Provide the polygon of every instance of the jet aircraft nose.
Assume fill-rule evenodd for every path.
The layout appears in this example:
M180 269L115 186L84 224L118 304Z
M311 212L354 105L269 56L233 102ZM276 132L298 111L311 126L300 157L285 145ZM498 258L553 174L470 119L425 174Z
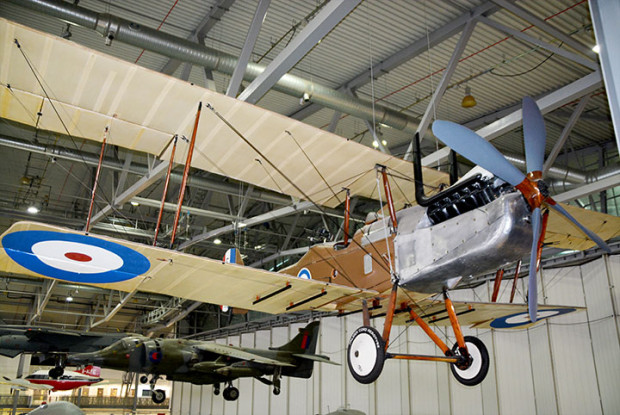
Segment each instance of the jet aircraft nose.
M101 366L104 361L104 357L98 352L94 352L90 353L79 353L67 356L67 363L71 364L80 365L91 364Z

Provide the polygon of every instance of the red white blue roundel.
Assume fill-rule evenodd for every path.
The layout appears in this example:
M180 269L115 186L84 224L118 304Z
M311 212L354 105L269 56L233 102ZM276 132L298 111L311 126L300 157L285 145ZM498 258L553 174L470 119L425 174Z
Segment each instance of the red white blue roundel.
M528 312L521 312L495 319L489 324L493 328L511 328L531 324ZM539 310L537 313L537 321L564 314L576 311L576 308L560 308L554 309Z
M298 278L307 279L312 279L311 273L308 269L304 267L298 272L297 276Z
M45 231L30 230L16 232L5 235L2 240L2 244L9 257L22 266L32 271L48 277L74 282L85 283L110 283L128 280L144 273L150 268L150 263L145 256L129 248L116 243L84 235Z

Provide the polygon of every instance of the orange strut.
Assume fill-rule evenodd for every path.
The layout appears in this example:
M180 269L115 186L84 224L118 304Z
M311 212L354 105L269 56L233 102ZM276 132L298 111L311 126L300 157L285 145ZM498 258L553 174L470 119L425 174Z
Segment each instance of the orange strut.
M467 351L464 339L453 305L452 301L444 294L445 298L445 302L446 310L449 316L450 321L457 340L458 347L462 350Z
M447 345L444 343L430 327L419 315L412 310L409 310L410 317L416 321L416 322L425 332L442 351L446 356L451 352Z
M200 115L201 111L202 103L200 101L196 115L195 120L192 136L184 170L177 209L175 216L172 233L170 244L170 248L173 245L175 238L180 215L188 176L192 158L195 141L198 125Z
M521 260L520 259L517 263L514 276L512 288L510 296L510 301L508 302L512 303L514 299L514 297L516 290L517 283L520 271L521 264Z
M384 166L381 170L382 175L385 193L386 199L388 206L391 220L392 220L393 229L396 230L397 228L397 223L394 205L391 190L388 179L386 169Z
M383 339L385 343L385 350L387 350L389 342L389 338L393 320L395 310L398 284L394 282L390 296L389 302L384 324Z
M491 302L496 302L498 296L499 290L504 273L504 269L499 269L496 273L496 277L494 281L494 288L493 290Z
M164 186L160 209L156 226L155 231L153 246L156 246L159 230L164 210L165 200L167 193L170 177L171 172L174 161L175 152L177 144L178 137L176 134L174 137L174 142L173 147L171 152L171 156L167 172L165 184Z

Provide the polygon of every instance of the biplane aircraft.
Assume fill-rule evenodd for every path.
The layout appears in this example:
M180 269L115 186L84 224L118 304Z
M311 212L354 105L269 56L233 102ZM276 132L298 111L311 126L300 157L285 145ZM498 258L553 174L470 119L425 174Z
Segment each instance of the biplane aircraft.
M466 386L481 383L488 370L488 353L480 339L462 334L461 324L481 328L525 328L547 317L578 310L574 307L536 305L536 265L541 240L552 246L569 249L587 249L619 234L620 218L555 203L547 194L538 173L545 141L538 111L526 100L526 144L529 176L511 167L496 150L455 125L436 122L434 131L439 138L486 169L475 171L441 193L427 198L422 194L415 205L411 163L384 154L291 119L187 83L93 51L67 41L1 20L0 116L31 126L38 118L39 128L101 141L106 127L112 132L108 138L111 144L180 161L167 145L174 134L189 134L193 124L197 151L190 166L277 191L327 207L345 204L345 215L350 210L343 188L354 194L386 201L386 209L351 236L346 222L343 242L314 245L297 264L276 273L104 236L32 222L17 222L2 235L1 271L92 285L129 292L139 290L269 313L309 310L332 311L336 314L363 312L364 325L352 335L347 354L349 369L355 379L366 384L376 380L387 358L441 361L449 363L456 378ZM529 305L517 304L459 302L450 300L448 293L463 279L492 272L518 260L530 252ZM441 349L441 356L399 355L388 352L391 325L417 323ZM436 187L448 183L447 174L415 164L418 174L415 182ZM429 326L452 325L458 343L449 348ZM46 97L21 54L37 65L46 85L54 85L54 95ZM385 325L382 335L368 323L371 310L385 309ZM197 102L207 103L199 125L191 114ZM64 124L54 115L57 111L70 121ZM553 208L548 215L540 212L545 205ZM575 227L577 222L586 224L588 230ZM471 148L458 147L458 139Z

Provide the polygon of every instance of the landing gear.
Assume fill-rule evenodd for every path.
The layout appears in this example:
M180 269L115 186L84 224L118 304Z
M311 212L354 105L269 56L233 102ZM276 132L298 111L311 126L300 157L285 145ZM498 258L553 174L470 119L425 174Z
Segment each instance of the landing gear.
M414 310L406 304L402 304L398 312L409 312L411 321L415 320L418 325L443 352L443 356L431 356L407 354L393 354L386 351L389 340L391 327L396 310L396 305L398 282L394 282L385 319L383 335L369 325L369 317L367 305L363 303L364 325L353 333L347 349L347 361L350 373L359 382L365 384L374 382L380 375L386 359L420 360L450 363L453 374L460 383L469 386L473 386L482 382L488 373L489 365L489 357L487 349L478 338L470 336L463 336L454 307L446 292L444 292L445 308L457 341L451 350L444 342Z
M163 403L166 398L166 395L164 390L160 389L155 389L155 387L156 383L159 378L159 374L154 374L151 379L149 383L150 384L151 394L152 401L157 404ZM140 379L140 381L147 377L143 375Z
M53 367L55 368L50 369L48 373L50 378L57 379L63 375L64 371L63 367L59 366Z
M461 383L468 386L474 386L482 382L488 373L489 365L489 355L484 343L477 338L472 336L465 336L464 339L467 350L467 357L461 356L458 343L453 346L452 351L456 357L464 357L461 362L451 364L451 370L456 379Z
M281 367L277 366L274 370L273 378L272 383L274 387L273 390L273 394L275 395L279 395L281 391Z
M229 385L224 389L223 394L224 399L228 401L234 401L238 399L239 395L239 391L235 386L234 388L230 382Z
M140 383L144 384L148 382L148 377L145 375L141 375L139 379Z
M355 331L350 340L347 351L347 361L350 373L359 383L368 384L373 382L378 378L382 371L386 357L385 352L385 343L377 330L369 326L362 326Z
M156 389L152 391L152 399L154 403L159 404L163 403L165 401L166 397L165 391L161 389Z
M213 392L216 396L220 394L220 385L221 384L218 383L214 384L214 388Z

